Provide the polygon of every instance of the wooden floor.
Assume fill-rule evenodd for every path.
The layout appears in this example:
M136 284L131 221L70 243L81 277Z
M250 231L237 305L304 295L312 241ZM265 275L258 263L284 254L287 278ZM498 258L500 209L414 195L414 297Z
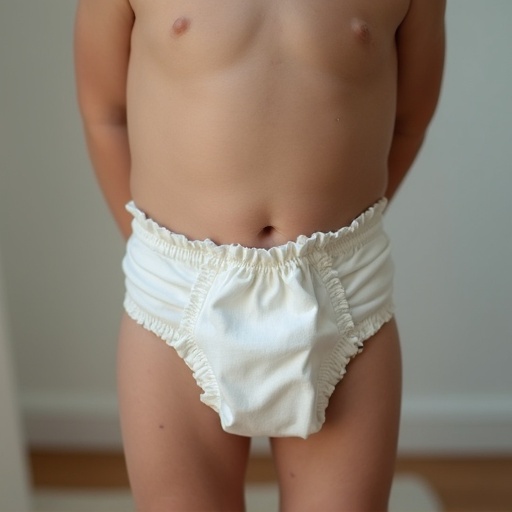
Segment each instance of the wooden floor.
M492 457L452 458L413 457L398 459L396 473L416 474L428 481L440 498L446 512L512 512L512 457L502 458ZM30 458L33 483L36 489L47 488L83 489L88 488L128 488L128 481L123 456L117 453L31 451ZM267 458L252 458L248 470L248 482L271 482L275 480L275 473L271 460Z

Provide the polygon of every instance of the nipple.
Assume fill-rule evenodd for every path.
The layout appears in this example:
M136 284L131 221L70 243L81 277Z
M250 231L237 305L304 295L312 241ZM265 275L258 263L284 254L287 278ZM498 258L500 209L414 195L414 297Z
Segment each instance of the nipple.
M183 16L178 18L174 21L174 22L172 26L172 30L175 35L180 36L186 32L189 29L191 22L189 18Z
M371 40L371 33L368 24L363 21L359 19L353 19L351 22L351 28L353 32L357 39L363 43L369 43Z

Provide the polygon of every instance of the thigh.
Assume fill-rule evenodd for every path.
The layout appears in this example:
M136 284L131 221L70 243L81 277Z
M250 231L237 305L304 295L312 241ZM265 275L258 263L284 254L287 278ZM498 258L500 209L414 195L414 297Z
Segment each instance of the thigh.
M249 447L249 439L227 434L221 428L218 414L199 400L201 391L194 379L191 371L173 349L125 315L121 325L118 356L118 388L123 439L130 481L137 508L146 512L168 510L243 510L243 485Z
M296 512L312 510L333 511L386 511L393 476L399 424L401 392L401 361L398 334L394 319L383 326L374 337L366 341L364 351L350 363L345 376L335 389L326 412L326 422L320 431L306 439L292 438L272 439L272 446L280 483L282 510Z

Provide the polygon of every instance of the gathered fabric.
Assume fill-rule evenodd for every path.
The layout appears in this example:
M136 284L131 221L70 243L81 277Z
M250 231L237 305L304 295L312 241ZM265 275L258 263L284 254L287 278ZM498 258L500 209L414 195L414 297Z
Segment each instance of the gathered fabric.
M383 228L383 213L387 201L383 198L355 219L350 225L329 233L318 232L270 249L250 248L237 245L218 245L210 240L190 240L159 225L131 203L126 206L133 216L133 232L128 242L123 264L126 280L125 310L130 317L173 347L189 367L202 391L201 400L217 412L223 429L227 432L244 436L307 437L321 429L330 397L347 370L348 362L363 349L363 342L375 334L393 315L393 267L389 240Z

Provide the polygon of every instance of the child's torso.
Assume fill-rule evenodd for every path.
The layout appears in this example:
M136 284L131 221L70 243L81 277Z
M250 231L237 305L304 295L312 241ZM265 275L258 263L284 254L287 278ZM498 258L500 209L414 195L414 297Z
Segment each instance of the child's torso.
M375 202L386 191L387 159L394 127L397 64L395 33L407 11L410 0L150 0L130 0L135 13L128 84L128 117L132 165L132 194L139 207L167 228L197 239L210 238L218 243L238 243L248 246L272 246L314 231L336 230Z

